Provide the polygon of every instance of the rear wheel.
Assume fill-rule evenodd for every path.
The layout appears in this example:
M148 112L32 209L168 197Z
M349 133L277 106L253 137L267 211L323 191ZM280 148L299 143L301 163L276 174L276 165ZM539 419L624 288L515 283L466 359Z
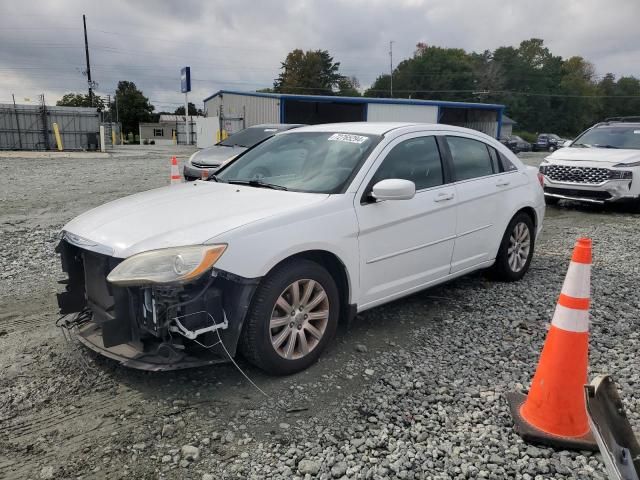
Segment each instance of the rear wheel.
M535 233L533 222L530 216L522 212L515 215L509 224L504 234L493 268L493 276L499 280L510 282L520 280L528 271L533 254L535 241Z
M340 300L336 284L328 271L316 263L308 260L294 260L283 263L266 277L257 289L250 311L245 322L244 332L241 342L241 351L250 362L271 374L284 375L294 373L306 368L316 361L336 331L340 309Z

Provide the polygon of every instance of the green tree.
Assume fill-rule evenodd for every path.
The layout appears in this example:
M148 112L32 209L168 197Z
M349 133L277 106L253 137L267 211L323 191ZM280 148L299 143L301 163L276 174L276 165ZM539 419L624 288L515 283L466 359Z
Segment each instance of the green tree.
M91 101L88 94L74 93L65 93L61 99L56 102L56 106L83 107L92 107L97 108L98 111L103 111L105 107L105 102L101 97L94 95Z
M189 102L188 105L189 115L195 116L198 115L202 117L203 113L201 109L197 109L195 105L191 102ZM185 110L184 106L179 106L181 107L176 108L174 112L175 115L184 115Z
M340 63L335 61L327 50L312 50L304 52L300 49L295 49L288 54L285 60L281 65L282 72L274 82L274 92L281 93L288 93L322 95L333 95L343 77L339 72Z
M338 89L337 96L348 96L352 97L361 96L359 89L360 88L360 84L358 80L355 76L349 77L342 77L338 82Z
M475 88L475 83L472 59L463 49L442 48L419 43L412 58L401 61L393 71L393 96L418 99L441 99L465 101L473 99L473 92ZM365 96L376 97L390 97L390 75L381 75L374 82L369 89L365 92Z
M149 122L153 120L152 114L154 110L154 106L150 103L148 98L136 87L135 83L128 81L119 81L116 91L119 117L124 132L137 134L138 130L138 124L141 122ZM115 100L112 104L112 109L115 113Z
M562 74L558 90L558 94L565 95L556 99L558 124L554 127L558 132L571 135L582 130L588 125L597 121L599 104L597 97L597 86L594 81L595 71L593 65L581 57L575 56L563 61L561 69Z

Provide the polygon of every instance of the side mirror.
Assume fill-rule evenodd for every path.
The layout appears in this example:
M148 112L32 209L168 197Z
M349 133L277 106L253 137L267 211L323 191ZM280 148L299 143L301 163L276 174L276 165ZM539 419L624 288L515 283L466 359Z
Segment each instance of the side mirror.
M405 200L412 199L415 195L416 188L414 182L402 179L386 179L380 181L373 186L371 196L377 200Z
M570 147L573 142L574 141L569 140L567 140L563 143L563 147Z

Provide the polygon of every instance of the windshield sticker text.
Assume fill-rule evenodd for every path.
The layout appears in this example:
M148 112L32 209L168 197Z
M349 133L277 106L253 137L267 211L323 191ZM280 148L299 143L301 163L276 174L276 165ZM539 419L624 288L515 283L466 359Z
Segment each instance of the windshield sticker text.
M340 133L335 133L328 138L329 141L339 141L351 143L361 144L369 138L364 136Z

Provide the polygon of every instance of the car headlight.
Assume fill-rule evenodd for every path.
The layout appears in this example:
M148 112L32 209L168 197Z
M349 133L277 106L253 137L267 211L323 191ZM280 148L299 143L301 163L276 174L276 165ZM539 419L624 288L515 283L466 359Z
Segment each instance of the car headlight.
M620 163L612 166L615 167L636 167L640 166L640 161L636 162L630 163Z
M612 179L624 179L624 180L633 178L633 175L631 171L619 170L610 170L609 174L609 178ZM631 165L625 165L628 166L634 166L633 164ZM640 163L637 165L640 166Z
M106 278L110 283L120 286L134 286L154 284L182 284L191 282L197 279L210 269L222 255L227 247L225 243L224 244L210 245L189 246L154 250L137 254L126 259L112 270Z
M545 173L546 175L546 169L549 164L541 164L539 167L539 172L544 175Z

